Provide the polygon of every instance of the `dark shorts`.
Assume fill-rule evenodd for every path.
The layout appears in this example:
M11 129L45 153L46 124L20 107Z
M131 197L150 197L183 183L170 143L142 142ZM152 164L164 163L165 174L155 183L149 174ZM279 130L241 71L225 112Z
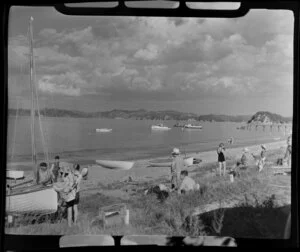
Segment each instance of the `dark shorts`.
M72 207L73 207L75 203L75 199L73 200L72 200L68 202L66 202L66 206L67 208Z
M80 192L77 192L75 197L74 204L74 205L78 205L79 203L80 198L79 193Z

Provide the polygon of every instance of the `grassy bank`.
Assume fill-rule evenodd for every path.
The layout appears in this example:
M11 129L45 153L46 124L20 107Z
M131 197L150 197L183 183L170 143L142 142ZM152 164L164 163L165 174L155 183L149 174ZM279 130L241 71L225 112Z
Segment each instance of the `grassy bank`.
M184 195L171 194L164 202L160 202L155 196L145 196L142 192L151 185L170 182L165 178L160 178L152 181L116 182L107 185L100 182L88 190L81 193L81 201L79 206L80 216L79 225L68 229L65 218L61 221L47 221L35 225L23 223L13 228L7 228L6 233L29 234L51 234L55 235L70 234L106 234L119 235L142 234L156 234L176 236L219 235L238 237L273 238L281 238L290 204L290 176L274 176L272 168L267 167L259 174L255 166L251 166L246 170L241 171L241 177L235 179L234 183L230 182L228 177L219 177L215 176L216 163L210 163L194 169L192 173L193 178L201 185L200 191ZM130 211L130 225L126 226L122 225L114 226L103 229L96 220L100 207L116 203L125 203ZM273 162L282 155L282 150L273 150L268 153L268 161ZM213 210L194 216L195 209L200 209L210 205L216 206ZM227 163L230 167L236 161L229 157ZM287 188L273 187L274 184L286 186ZM231 202L237 202L233 206L227 207ZM114 196L112 192L117 192Z

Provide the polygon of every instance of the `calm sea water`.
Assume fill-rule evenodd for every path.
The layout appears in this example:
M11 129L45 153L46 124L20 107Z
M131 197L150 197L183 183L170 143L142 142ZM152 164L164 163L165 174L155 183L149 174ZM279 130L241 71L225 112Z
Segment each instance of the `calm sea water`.
M182 152L199 151L203 151L213 149L221 142L227 142L228 138L233 137L235 141L234 146L249 144L257 144L263 142L274 141L274 139L285 136L284 130L273 129L273 131L260 129L256 131L238 130L237 127L242 125L242 123L234 123L204 122L200 125L204 126L202 130L183 130L180 128L172 128L176 121L165 121L164 123L173 129L166 131L151 131L151 125L158 123L157 121L143 120L111 119L61 118L42 118L42 125L46 146L51 158L57 154L64 158L85 159L102 159L109 158L117 160L130 160L169 155L173 147L179 147ZM30 117L20 117L18 118L10 117L8 121L8 142L7 140L8 159L12 161L30 160L31 154ZM43 153L42 142L39 125L36 123L37 148L39 153ZM112 128L112 133L96 133L95 128Z

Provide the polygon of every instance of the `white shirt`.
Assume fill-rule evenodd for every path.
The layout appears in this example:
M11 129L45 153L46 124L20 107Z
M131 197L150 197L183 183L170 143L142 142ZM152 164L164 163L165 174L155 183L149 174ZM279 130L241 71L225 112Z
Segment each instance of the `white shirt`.
M191 178L187 176L183 179L183 180L180 186L179 191L183 190L185 191L189 191L197 189L197 186L195 181Z

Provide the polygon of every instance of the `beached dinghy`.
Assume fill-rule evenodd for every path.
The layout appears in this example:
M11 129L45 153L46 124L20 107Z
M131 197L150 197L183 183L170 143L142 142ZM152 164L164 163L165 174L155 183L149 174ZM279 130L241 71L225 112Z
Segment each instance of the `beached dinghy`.
M97 127L96 132L101 133L107 133L112 131L112 129L104 128L98 128Z
M128 170L132 168L134 164L134 162L126 161L121 161L103 160L96 160L96 163L106 168L113 169L124 170Z
M23 179L24 177L24 171L14 170L7 170L6 174L6 178L11 179Z
M154 161L150 162L149 166L154 167L170 167L172 163L172 161L170 158L166 163L166 160L162 160ZM184 164L187 166L189 166L193 165L194 158L193 157L189 157L184 159Z
M57 211L57 203L58 201L57 196L57 192L51 187L47 187L39 185L36 185L34 189L33 186L27 187L29 188L24 187L17 189L12 193L6 196L6 213L11 214L16 214L21 213L19 214L29 213L48 214L53 213Z

